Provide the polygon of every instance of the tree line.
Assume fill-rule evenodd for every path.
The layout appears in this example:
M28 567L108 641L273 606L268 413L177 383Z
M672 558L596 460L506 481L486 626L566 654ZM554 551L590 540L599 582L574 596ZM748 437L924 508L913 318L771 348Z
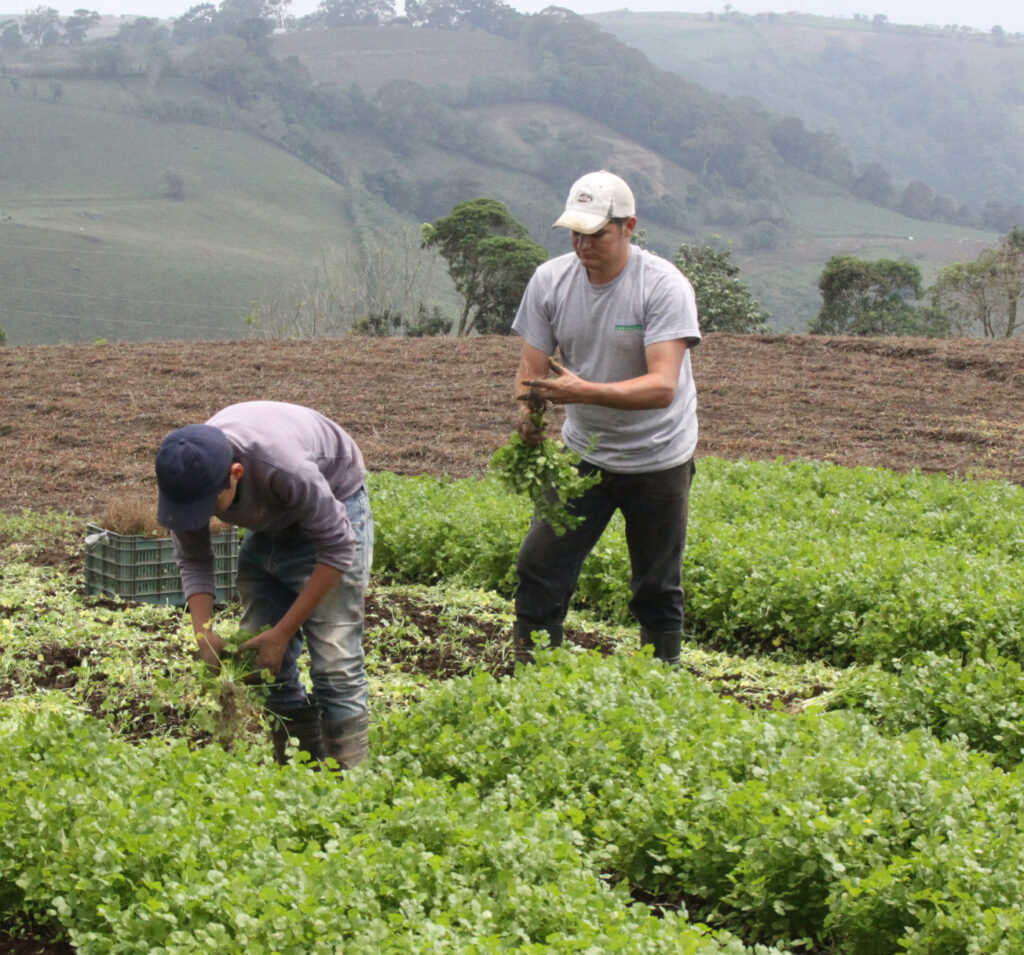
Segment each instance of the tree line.
M649 182L638 182L639 198L666 226L685 229L700 220L744 230L743 241L749 249L777 246L789 223L777 184L781 168L789 166L835 183L854 196L912 217L1007 231L1024 219L1024 206L988 199L979 210L957 203L918 178L898 188L881 162L869 162L857 169L837 135L808 129L798 117L773 115L758 106L709 91L652 65L645 56L593 23L563 8L550 7L536 15L523 15L501 0L409 0L399 15L395 0L322 0L315 11L300 17L289 15L290 0L223 0L194 4L168 24L146 16L120 26L115 38L90 42L80 61L102 75L123 75L131 70L152 69L152 57L133 56L131 47L210 44L208 51L190 57L194 74L238 103L250 102L269 85L264 79L273 31L393 24L430 29L487 31L522 43L539 54L540 69L518 80L475 80L462 91L419 88L411 91L433 114L497 102L549 101L579 111L675 161L699 176L682 196L657 191ZM81 8L65 19L52 7L38 5L20 18L0 23L0 51L60 44L80 48L100 18L96 12ZM829 68L870 72L867 61L844 48L827 57ZM551 159L537 167L562 182L559 143L551 142ZM937 108L919 79L914 101ZM411 82L390 97L396 101L409 100ZM725 189L736 191L745 201L730 200ZM309 135L297 137L309 154ZM449 115L445 124L458 126Z
M881 335L915 335L933 337L964 335L1009 339L1020 331L1019 305L1024 289L1024 228L1014 227L995 248L985 249L974 262L951 264L940 270L931 288L924 290L920 269L908 261L886 260L867 261L844 255L830 258L818 282L824 304L808 331L818 334Z
M950 264L941 270L930 289L923 290L921 270L910 261L882 259L869 261L846 255L834 256L826 263L818 283L824 304L808 329L812 334L947 337L955 334L1009 339L1019 331L1018 308L1024 289L1024 228L1013 228L995 248L984 250L975 262ZM473 331L509 334L522 292L534 269L547 258L545 250L530 240L526 230L499 201L477 198L457 204L447 216L423 227L423 248L437 247L447 262L451 278L464 304L456 332L462 336ZM729 253L706 245L683 243L673 260L694 286L702 330L708 332L767 333L769 317L738 278L740 269L729 261Z

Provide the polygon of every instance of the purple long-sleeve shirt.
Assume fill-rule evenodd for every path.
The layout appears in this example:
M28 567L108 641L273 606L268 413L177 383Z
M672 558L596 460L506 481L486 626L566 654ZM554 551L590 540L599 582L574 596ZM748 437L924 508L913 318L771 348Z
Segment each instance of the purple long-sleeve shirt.
M297 529L314 544L320 562L343 571L352 563L356 541L343 501L364 486L366 474L362 453L350 435L334 422L314 410L298 405L268 401L251 401L225 407L205 423L223 430L244 470L232 506L215 516L224 522L271 534ZM173 534L185 598L197 593L215 593L215 565L208 527L192 532Z

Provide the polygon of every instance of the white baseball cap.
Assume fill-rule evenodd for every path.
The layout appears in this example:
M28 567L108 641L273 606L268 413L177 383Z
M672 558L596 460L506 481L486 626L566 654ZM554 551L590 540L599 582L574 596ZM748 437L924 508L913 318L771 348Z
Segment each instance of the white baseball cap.
M564 227L581 234L592 234L598 232L613 218L627 218L635 216L635 198L628 184L615 174L602 170L584 175L573 184L566 202L565 211L552 227Z

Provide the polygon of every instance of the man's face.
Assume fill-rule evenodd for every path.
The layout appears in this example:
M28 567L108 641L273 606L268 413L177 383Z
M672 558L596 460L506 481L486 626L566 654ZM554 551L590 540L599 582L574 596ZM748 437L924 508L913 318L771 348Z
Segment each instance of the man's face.
M243 468L240 463L234 462L231 466L229 473L228 486L223 489L218 496L216 505L215 514L223 513L229 508L234 501L237 491L238 482L243 473Z
M222 513L230 507L234 500L236 492L236 482L232 481L231 486L222 490L218 497L216 506L215 513Z
M571 241L575 253L592 278L609 280L615 277L628 260L630 240L635 224L635 218L630 218L624 223L609 223L596 233L584 234L571 231Z

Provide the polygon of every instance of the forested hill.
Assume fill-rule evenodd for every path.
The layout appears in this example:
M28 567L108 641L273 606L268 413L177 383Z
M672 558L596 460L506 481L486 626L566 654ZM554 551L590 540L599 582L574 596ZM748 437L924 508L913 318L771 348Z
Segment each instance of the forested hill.
M829 18L793 14L748 16L737 13L713 15L619 12L593 16L591 20L650 58L653 63L711 89L733 96L751 97L772 112L789 118L788 133L779 127L779 147L796 147L806 131L830 134L861 171L870 172L853 186L860 195L895 206L914 216L976 222L1003 232L1024 221L1024 36L1008 34L997 26L987 33L953 25L920 27L889 23L885 17Z
M499 3L477 3L422 5L384 25L352 24L332 5L278 33L269 20L239 18L235 3L193 8L168 27L146 18L129 19L103 36L67 35L68 22L51 24L60 42L48 43L39 23L15 45L10 24L1 25L0 127L20 132L5 142L6 169L0 180L0 322L10 344L132 338L224 338L252 333L298 334L328 330L317 315L300 327L294 315L311 302L338 305L333 332L361 317L426 309L455 310L451 287L443 268L422 259L418 225L444 215L459 201L478 196L498 198L551 252L564 249L564 236L549 229L570 182L586 168L611 167L629 179L637 194L648 245L670 257L683 241L709 242L729 250L779 330L804 330L820 305L816 283L826 259L838 252L913 257L927 273L951 261L970 261L999 235L957 220L915 221L857 189L862 172L836 137L806 129L752 101L716 93L661 68L593 22L556 8L528 18Z

